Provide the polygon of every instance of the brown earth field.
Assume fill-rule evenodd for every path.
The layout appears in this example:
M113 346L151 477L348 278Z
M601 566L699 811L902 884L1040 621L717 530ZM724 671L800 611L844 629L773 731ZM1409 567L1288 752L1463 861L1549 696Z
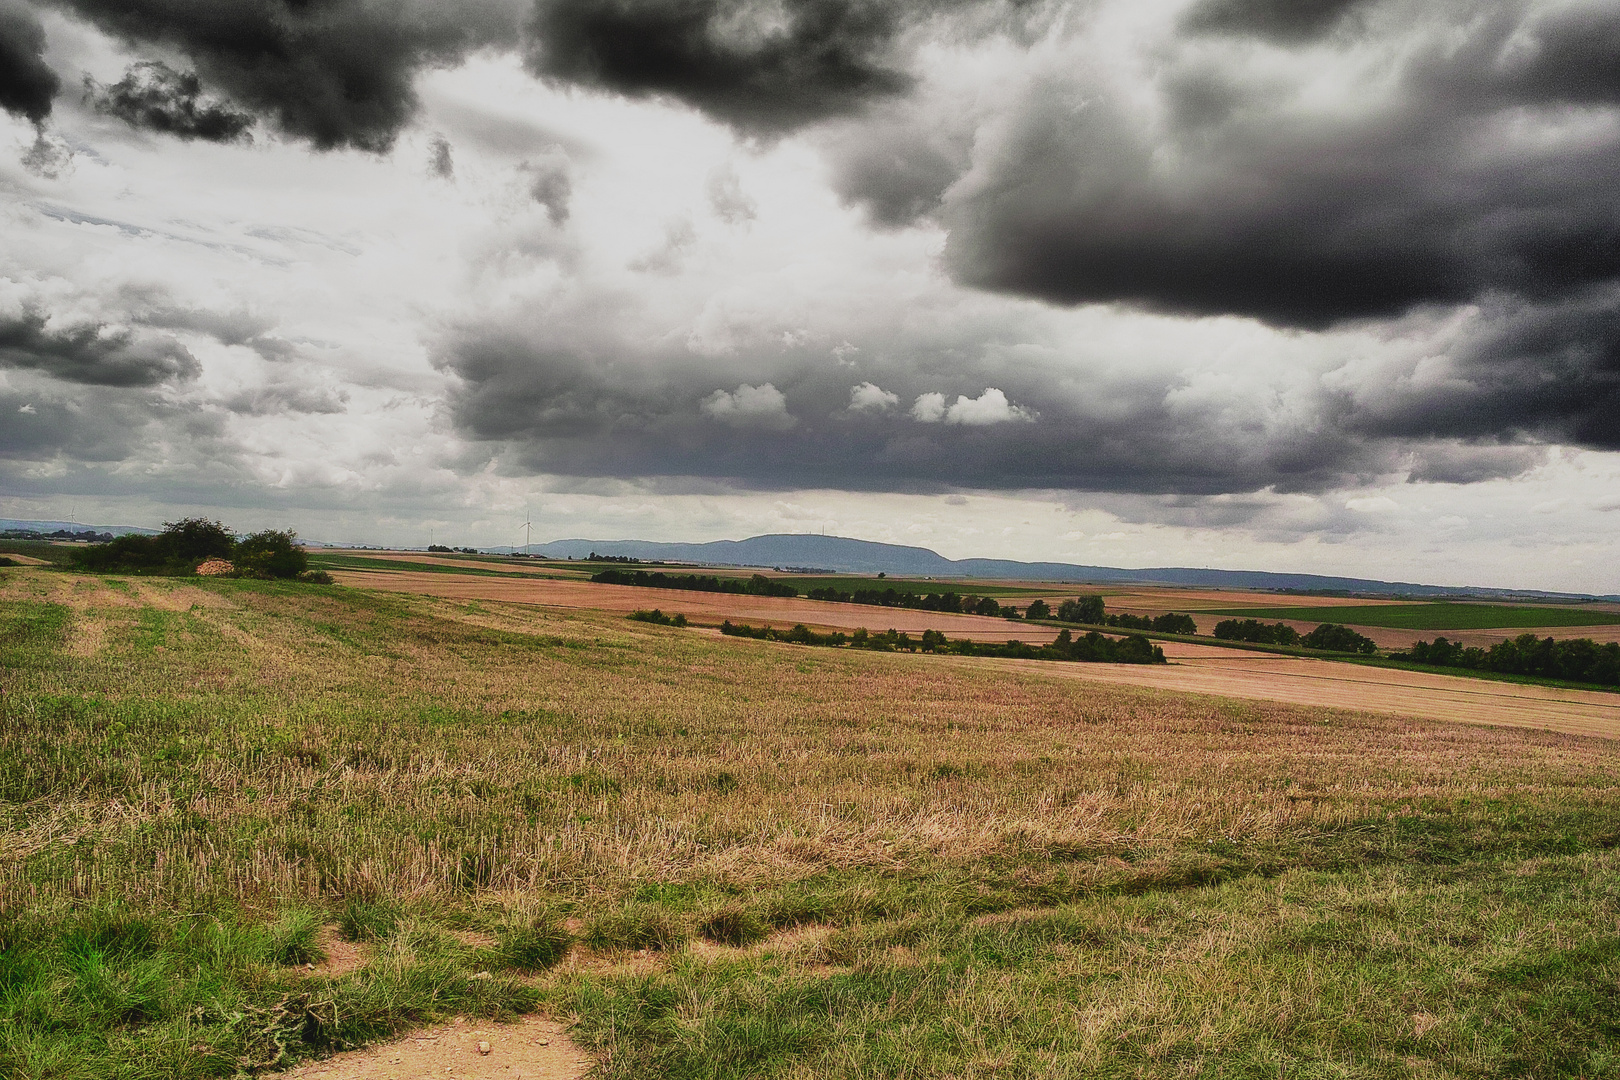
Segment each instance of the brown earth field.
M940 663L1010 666L1052 676L1309 706L1356 709L1413 718L1544 729L1574 734L1620 737L1620 694L1539 687L1458 676L1423 673L1166 641L1167 666L1076 664L982 658L940 658ZM816 629L938 629L951 636L983 641L1022 640L1038 643L1050 639L1051 630L989 618L790 599L688 592L563 581L517 580L435 573L338 571L334 576L346 584L460 600L487 600L622 613L653 607L703 623L729 619L785 628L799 622ZM799 646L760 642L761 648L803 648Z
M491 600L627 614L635 610L656 608L669 615L682 614L692 621L714 623L726 620L787 629L800 622L817 631L865 629L876 631L892 629L914 634L933 628L953 637L981 641L1019 640L1044 643L1056 635L1053 629L996 618L786 598L607 585L580 581L529 579L504 580L492 577L443 573L335 570L332 576L342 584L463 600Z

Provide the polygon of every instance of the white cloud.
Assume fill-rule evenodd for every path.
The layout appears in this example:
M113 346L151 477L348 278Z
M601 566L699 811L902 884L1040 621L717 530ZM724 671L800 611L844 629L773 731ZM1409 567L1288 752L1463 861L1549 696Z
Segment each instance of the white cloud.
M753 426L782 430L793 426L796 421L787 411L785 396L772 384L768 382L758 386L740 385L734 393L718 389L702 403L702 411L712 417L737 426Z
M920 395L916 400L911 410L912 417L921 422L930 423L944 420L946 409L943 393L931 392Z
M940 422L973 426L984 426L1015 421L1033 421L1034 415L1030 410L1011 404L1001 389L989 387L976 399L959 394L954 403L946 406L944 395L940 393L926 393L918 397L910 413L918 421L927 423Z
M1399 504L1386 496L1379 496L1354 497L1345 502L1346 509L1362 513L1384 513L1399 509Z
M851 388L849 409L853 411L866 411L883 412L898 406L899 398L897 394L883 390L872 382L864 382Z

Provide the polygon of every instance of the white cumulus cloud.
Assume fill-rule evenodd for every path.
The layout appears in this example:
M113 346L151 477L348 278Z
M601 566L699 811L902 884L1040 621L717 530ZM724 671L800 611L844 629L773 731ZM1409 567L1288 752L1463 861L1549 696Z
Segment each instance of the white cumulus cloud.
M793 426L796 420L787 412L785 396L770 382L757 386L741 385L733 392L718 390L705 399L701 407L707 415L734 425L785 429Z
M912 417L922 422L941 422L974 426L983 426L1015 421L1033 421L1034 415L1030 410L1010 403L1002 390L989 386L977 399L958 394L954 403L946 406L944 394L938 393L925 393L917 398L911 411Z
M851 388L849 409L857 411L885 411L898 406L899 398L897 394L882 389L869 380Z

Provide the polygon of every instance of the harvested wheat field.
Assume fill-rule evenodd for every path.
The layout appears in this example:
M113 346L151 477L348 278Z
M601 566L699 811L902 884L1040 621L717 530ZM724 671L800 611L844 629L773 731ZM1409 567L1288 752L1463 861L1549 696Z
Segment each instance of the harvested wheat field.
M1620 739L1620 694L1519 684L1466 677L1366 666L1309 658L1251 652L1168 641L1162 645L1171 666L1048 664L1032 661L996 659L976 662L1057 670L1048 673L1065 677L1333 709L1353 709L1443 721L1528 727Z
M439 1077L491 1075L502 1033L519 1032L508 1066L539 1045L521 1032L565 1030L598 1076L862 1080L873 1077L1548 1077L1613 1075L1620 1060L1620 739L1199 694L1073 677L1073 667L805 648L630 622L617 613L296 583L139 579L12 568L0 580L0 1075L31 1080L237 1077L302 1067L301 1077L382 1077L420 1060Z
M815 630L892 629L913 633L935 628L953 637L980 641L1051 640L1056 630L997 618L787 598L699 592L559 580L505 580L479 576L401 571L337 571L332 575L343 584L452 599L504 601L551 607L627 614L635 610L657 608L668 615L683 614L693 621L717 624L725 619L787 629L800 622Z

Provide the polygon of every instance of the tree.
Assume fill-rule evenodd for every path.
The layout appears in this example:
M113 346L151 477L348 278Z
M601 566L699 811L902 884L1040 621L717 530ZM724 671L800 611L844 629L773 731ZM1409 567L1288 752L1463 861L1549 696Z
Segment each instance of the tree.
M1044 600L1038 598L1029 604L1025 613L1025 618L1032 620L1051 618L1051 610Z
M234 562L239 570L247 574L276 578L293 578L308 568L308 555L295 544L296 533L292 531L265 530L246 537L236 547Z
M1103 625L1106 620L1104 600L1101 595L1090 595L1064 601L1058 609L1058 618L1062 621L1094 625Z
M1369 654L1376 652L1376 644L1370 639L1346 627L1334 624L1321 624L1302 638L1300 644L1312 649Z

